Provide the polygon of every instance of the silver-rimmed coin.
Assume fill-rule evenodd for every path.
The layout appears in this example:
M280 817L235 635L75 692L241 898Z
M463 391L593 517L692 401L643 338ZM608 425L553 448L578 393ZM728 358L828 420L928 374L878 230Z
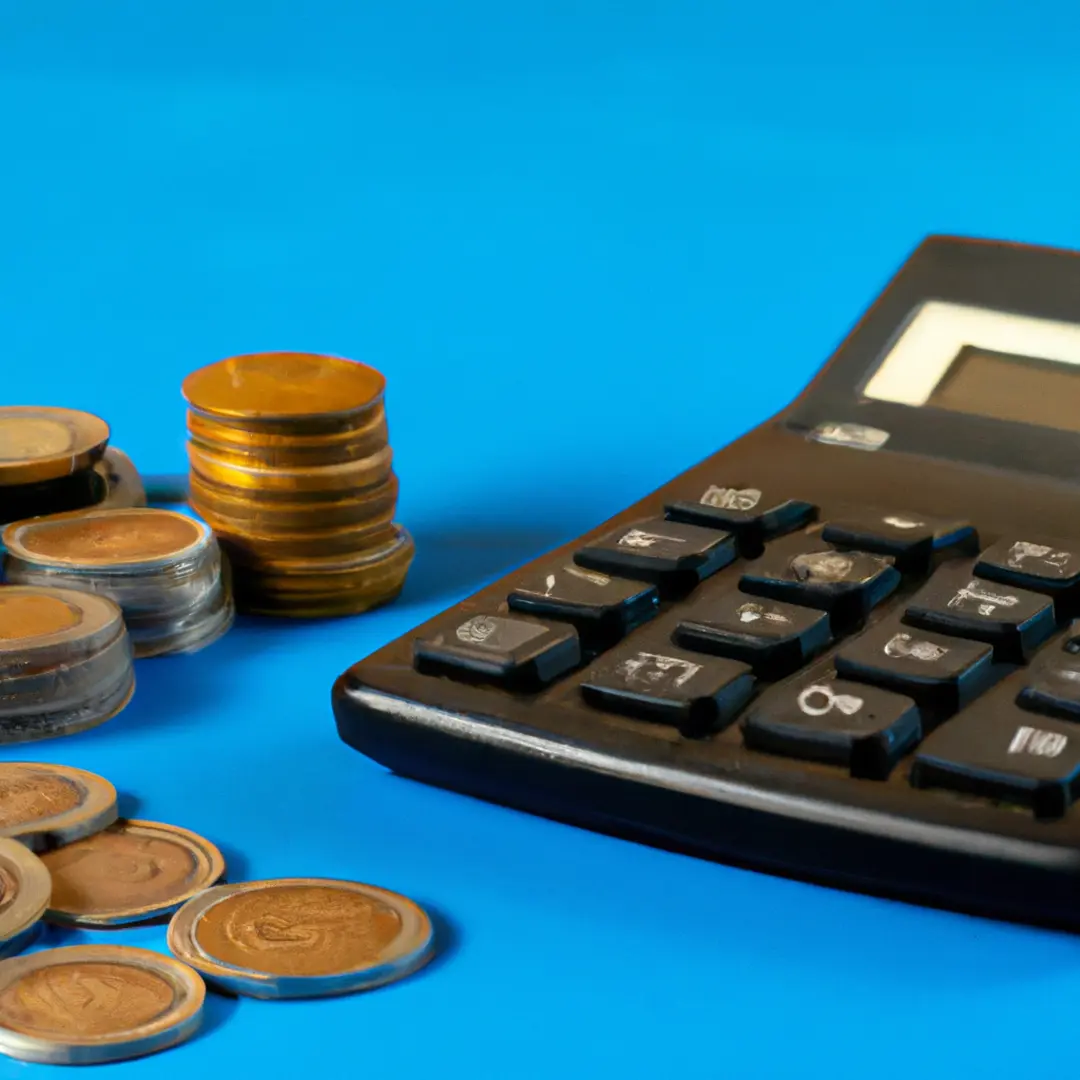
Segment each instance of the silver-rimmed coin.
M97 832L112 824L117 819L117 793L112 784L103 778L87 771L48 763L0 762L0 835L18 840L35 852L70 843Z
M16 840L0 838L0 958L13 955L30 944L39 927L40 921L49 901L51 886L49 873L39 858Z
M116 926L161 918L173 912L193 896L222 878L226 862L216 846L189 830L154 822L121 819L102 831L41 856L52 879L52 895L45 918L52 923L90 927Z
M216 886L193 898L174 915L168 930L168 944L173 954L199 971L211 982L228 991L260 998L292 998L326 996L368 989L403 978L421 968L434 954L434 934L429 916L413 901L387 890L355 882L314 878L291 878Z
M145 949L122 946L87 945L50 949L0 962L0 1053L20 1060L52 1064L97 1064L143 1056L180 1043L192 1035L200 1024L205 993L205 983L195 971L171 958Z

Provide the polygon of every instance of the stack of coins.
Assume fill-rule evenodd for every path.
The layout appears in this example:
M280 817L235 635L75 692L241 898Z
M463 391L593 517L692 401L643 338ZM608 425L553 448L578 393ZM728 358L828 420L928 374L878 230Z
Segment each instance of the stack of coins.
M74 510L104 504L114 506L137 506L145 503L145 493L136 471L124 453L106 446L111 432L102 419L84 412L59 408L15 406L0 408L0 524L44 514Z
M115 716L129 702L134 690L133 651L119 607L107 598L65 589L11 585L0 588L0 743L28 741L75 733L93 727Z
M408 532L393 523L397 490L383 402L385 380L376 370L346 359L299 353L267 353L230 358L192 373L182 385L188 411L191 505L215 531L231 561L237 607L247 612L303 617L353 614L386 602L399 594L415 550Z
M206 525L180 513L159 509L95 510L48 516L7 526L0 537L7 552L4 561L5 577L13 584L61 587L109 597L120 606L137 658L196 651L216 641L233 624L234 610L228 574L216 540Z

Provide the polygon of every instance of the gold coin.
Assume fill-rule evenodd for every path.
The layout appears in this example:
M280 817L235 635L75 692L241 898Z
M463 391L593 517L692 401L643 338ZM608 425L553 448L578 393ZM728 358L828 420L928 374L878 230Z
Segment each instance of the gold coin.
M272 469L262 466L236 464L217 457L189 441L187 445L188 457L194 474L213 483L244 491L273 492L333 498L384 482L391 476L393 454L389 446L366 458L339 465L318 466L309 468Z
M394 540L396 533L391 511L381 520L369 525L301 534L287 534L276 536L266 536L250 533L230 535L227 531L218 531L219 538L234 567L250 566L254 568L286 570L299 559L309 565L314 561L338 561L347 555L355 555L383 548Z
M30 943L48 902L51 884L48 873L40 859L20 843L12 839L0 838L0 956L10 956Z
M428 915L411 900L390 891L358 883L330 879L296 878L218 886L193 899L175 914L168 929L168 946L175 955L227 990L265 998L308 997L343 993L372 988L401 978L421 968L433 956L433 929Z
M383 482L338 499L326 500L289 501L260 492L243 493L208 483L193 473L190 480L190 505L216 531L240 534L247 532L263 535L302 533L380 522L394 513L400 482L393 473Z
M90 927L110 926L151 920L170 913L195 894L218 881L225 871L224 858L214 845L190 831L173 826L137 820L121 820L104 830L42 856L53 882L52 898L45 918L50 922Z
M89 468L102 457L110 435L108 424L91 414L68 409L19 406L0 407L0 485L17 485L33 483L60 478Z
M46 950L0 962L0 1052L20 1060L53 1064L90 1064L129 1059L161 1050L190 1038L200 1024L206 988L198 973L173 959L148 950L124 946L86 945Z
M69 567L123 567L182 559L208 543L210 534L206 526L183 514L162 509L134 508L128 509L85 511L41 517L9 526L2 532L2 541L10 554L38 566Z
M235 356L205 367L189 375L183 382L183 394L191 408L212 418L265 420L322 417L344 417L370 408L383 394L386 380L378 371L363 364L342 358L304 353L278 352Z
M0 762L0 836L16 839L32 850L38 851L74 841L97 832L115 822L117 815L117 794L113 785L101 777L79 769L46 763Z
M276 446L311 449L349 442L371 429L385 425L385 409L381 397L366 408L338 417L293 417L284 419L212 417L191 409L187 411L188 428L192 434L216 446L252 447L269 448Z

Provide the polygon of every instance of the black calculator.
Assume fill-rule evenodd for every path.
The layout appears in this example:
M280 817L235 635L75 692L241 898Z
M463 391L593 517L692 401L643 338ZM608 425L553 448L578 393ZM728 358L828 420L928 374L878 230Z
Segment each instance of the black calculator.
M583 536L507 575L353 666L334 684L333 703L341 739L399 774L577 825L694 855L926 904L1070 928L1080 927L1080 710L1080 256L1047 247L933 236L919 246L806 389L784 411Z

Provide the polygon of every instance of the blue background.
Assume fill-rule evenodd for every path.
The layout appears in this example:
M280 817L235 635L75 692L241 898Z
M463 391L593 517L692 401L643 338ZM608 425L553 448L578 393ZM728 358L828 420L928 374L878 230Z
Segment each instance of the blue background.
M329 351L368 361L385 371L403 520L420 549L404 595L391 609L352 620L297 625L251 619L199 656L140 662L135 702L103 729L28 752L106 774L124 794L125 811L194 828L223 845L234 879L305 874L359 878L405 892L440 914L445 950L424 974L367 995L309 1004L209 999L207 1030L190 1045L113 1070L120 1076L313 1075L522 1077L1039 1076L1075 1063L1080 942L1070 937L836 892L671 855L532 818L393 777L338 742L329 709L330 682L344 667L518 562L589 527L762 420L798 391L924 233L946 231L1080 247L1076 5L968 3L412 3L0 1L0 402L84 407L109 419L116 443L148 474L184 468L182 376L228 354L266 349ZM55 933L52 942L103 940L164 948L160 928L110 934ZM0 1060L0 1077L44 1071Z

